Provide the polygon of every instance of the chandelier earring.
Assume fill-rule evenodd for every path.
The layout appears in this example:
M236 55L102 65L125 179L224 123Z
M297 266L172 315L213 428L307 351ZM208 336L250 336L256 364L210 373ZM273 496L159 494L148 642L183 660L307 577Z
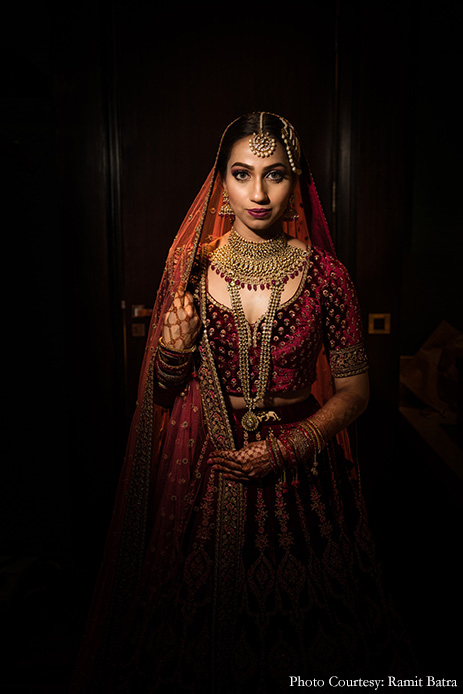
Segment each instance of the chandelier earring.
M297 210L294 206L295 200L295 195L293 194L290 198L288 202L288 206L286 209L282 218L283 221L296 221L299 217Z
M226 190L223 190L222 194L223 202L223 203L219 211L219 216L226 217L228 216L233 217L235 216L232 207L231 207L228 194Z

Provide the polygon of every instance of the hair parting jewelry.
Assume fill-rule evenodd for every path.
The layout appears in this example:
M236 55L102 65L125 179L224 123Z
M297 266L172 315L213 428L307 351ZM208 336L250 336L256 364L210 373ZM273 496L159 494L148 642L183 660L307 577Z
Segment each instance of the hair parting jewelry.
M302 173L300 166L301 150L299 141L295 132L290 123L283 118L279 117L283 124L281 135L285 145L288 158L292 171L298 175Z
M263 131L263 118L265 112L261 112L260 117L259 133L254 133L252 137L249 141L249 146L253 154L259 157L264 158L270 157L275 151L277 143L275 138Z
M276 116L280 121L282 125L281 134L281 138L284 143L289 163L292 171L298 175L302 172L300 167L301 153L300 143L292 125L285 119L280 116ZM266 158L271 156L275 151L277 144L276 139L267 132L264 131L264 117L267 112L260 112L259 132L253 134L249 141L249 145L252 153L256 156ZM274 117L275 114L268 113Z

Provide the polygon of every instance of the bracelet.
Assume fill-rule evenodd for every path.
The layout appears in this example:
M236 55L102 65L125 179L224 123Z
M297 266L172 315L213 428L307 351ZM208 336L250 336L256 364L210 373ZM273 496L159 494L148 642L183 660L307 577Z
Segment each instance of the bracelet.
M162 364L162 368L167 371L174 372L181 369L184 369L189 366L190 362L190 357L185 361L174 363L165 360L165 356L160 348L156 356L160 363Z
M273 432L270 430L267 437L265 441L274 472L278 473L284 469L284 462L278 442L278 441Z
M311 419L307 419L300 422L299 427L310 436L313 438L316 444L317 452L320 453L323 448L326 444L325 439L319 427Z
M326 443L325 439L319 427L310 418L299 423L299 427L308 437L312 441L314 446L313 463L311 470L313 475L318 475L318 460L317 456L322 450Z
M163 374L157 371L156 375L158 384L168 390L172 389L176 389L182 387L185 381L185 377L180 379L171 375Z
M315 447L313 441L305 435L305 433L296 427L289 432L289 438L293 446L297 460L299 461L306 460L313 452Z
M284 448L286 452L287 456L283 456L284 464L286 469L296 466L299 461L298 461L291 436L291 432L281 434L278 439L278 441Z
M295 467L300 463L312 458L312 463L311 474L318 475L318 456L326 444L325 438L317 424L311 420L307 419L300 422L289 431L281 433L278 439L274 433L270 430L265 441L272 467L275 472L283 472L287 469ZM281 447L285 450L286 455L282 452Z
M164 386L168 388L172 388L181 385L185 380L187 376L187 372L173 373L169 373L163 370L159 364L155 364L155 371L157 378L159 384Z
M189 358L181 363L173 364L168 362L163 358L162 349L160 348L157 352L154 363L154 367L157 379L159 384L168 389L171 388L175 388L182 385L186 379L191 365L191 361Z
M170 346L165 345L164 341L160 335L158 342L160 348L167 354L171 354L176 356L183 355L191 354L197 349L196 344L189 348L182 349L178 349Z
M312 459L312 466L311 471L313 475L318 475L318 457L326 443L323 435L316 423L309 419L300 422L290 430L281 434L277 442L285 449L286 455L280 454L285 470L296 466L300 463ZM275 445L269 447L273 452L272 461L276 460Z

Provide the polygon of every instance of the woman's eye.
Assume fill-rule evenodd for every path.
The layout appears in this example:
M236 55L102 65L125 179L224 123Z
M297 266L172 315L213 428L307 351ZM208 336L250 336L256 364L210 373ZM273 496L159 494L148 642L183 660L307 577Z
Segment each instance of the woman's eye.
M268 177L272 180L278 182L283 180L284 176L283 172L282 172L278 170L273 170L268 173Z
M236 180L244 180L247 178L248 174L248 172L244 170L238 170L240 171L236 171L232 172L232 173Z

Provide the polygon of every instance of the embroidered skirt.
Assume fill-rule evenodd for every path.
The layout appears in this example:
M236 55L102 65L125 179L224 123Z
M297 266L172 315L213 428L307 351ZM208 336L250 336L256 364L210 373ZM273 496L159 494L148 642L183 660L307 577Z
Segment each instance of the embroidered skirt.
M379 677L386 673L406 671L408 660L407 644L384 595L354 464L343 457L341 448L331 441L320 457L317 476L311 473L312 460L286 476L269 475L259 482L244 484L225 480L209 465L210 444L206 436L193 468L182 509L182 519L161 517L149 544L145 568L112 676L111 692L143 694L172 691L240 693L252 688L254 692L286 691L292 674L307 679L342 675ZM312 414L319 407L312 397L304 403L276 410L281 421L263 425L259 435L264 439L270 425L275 433ZM239 411L232 413L238 449L243 439Z

